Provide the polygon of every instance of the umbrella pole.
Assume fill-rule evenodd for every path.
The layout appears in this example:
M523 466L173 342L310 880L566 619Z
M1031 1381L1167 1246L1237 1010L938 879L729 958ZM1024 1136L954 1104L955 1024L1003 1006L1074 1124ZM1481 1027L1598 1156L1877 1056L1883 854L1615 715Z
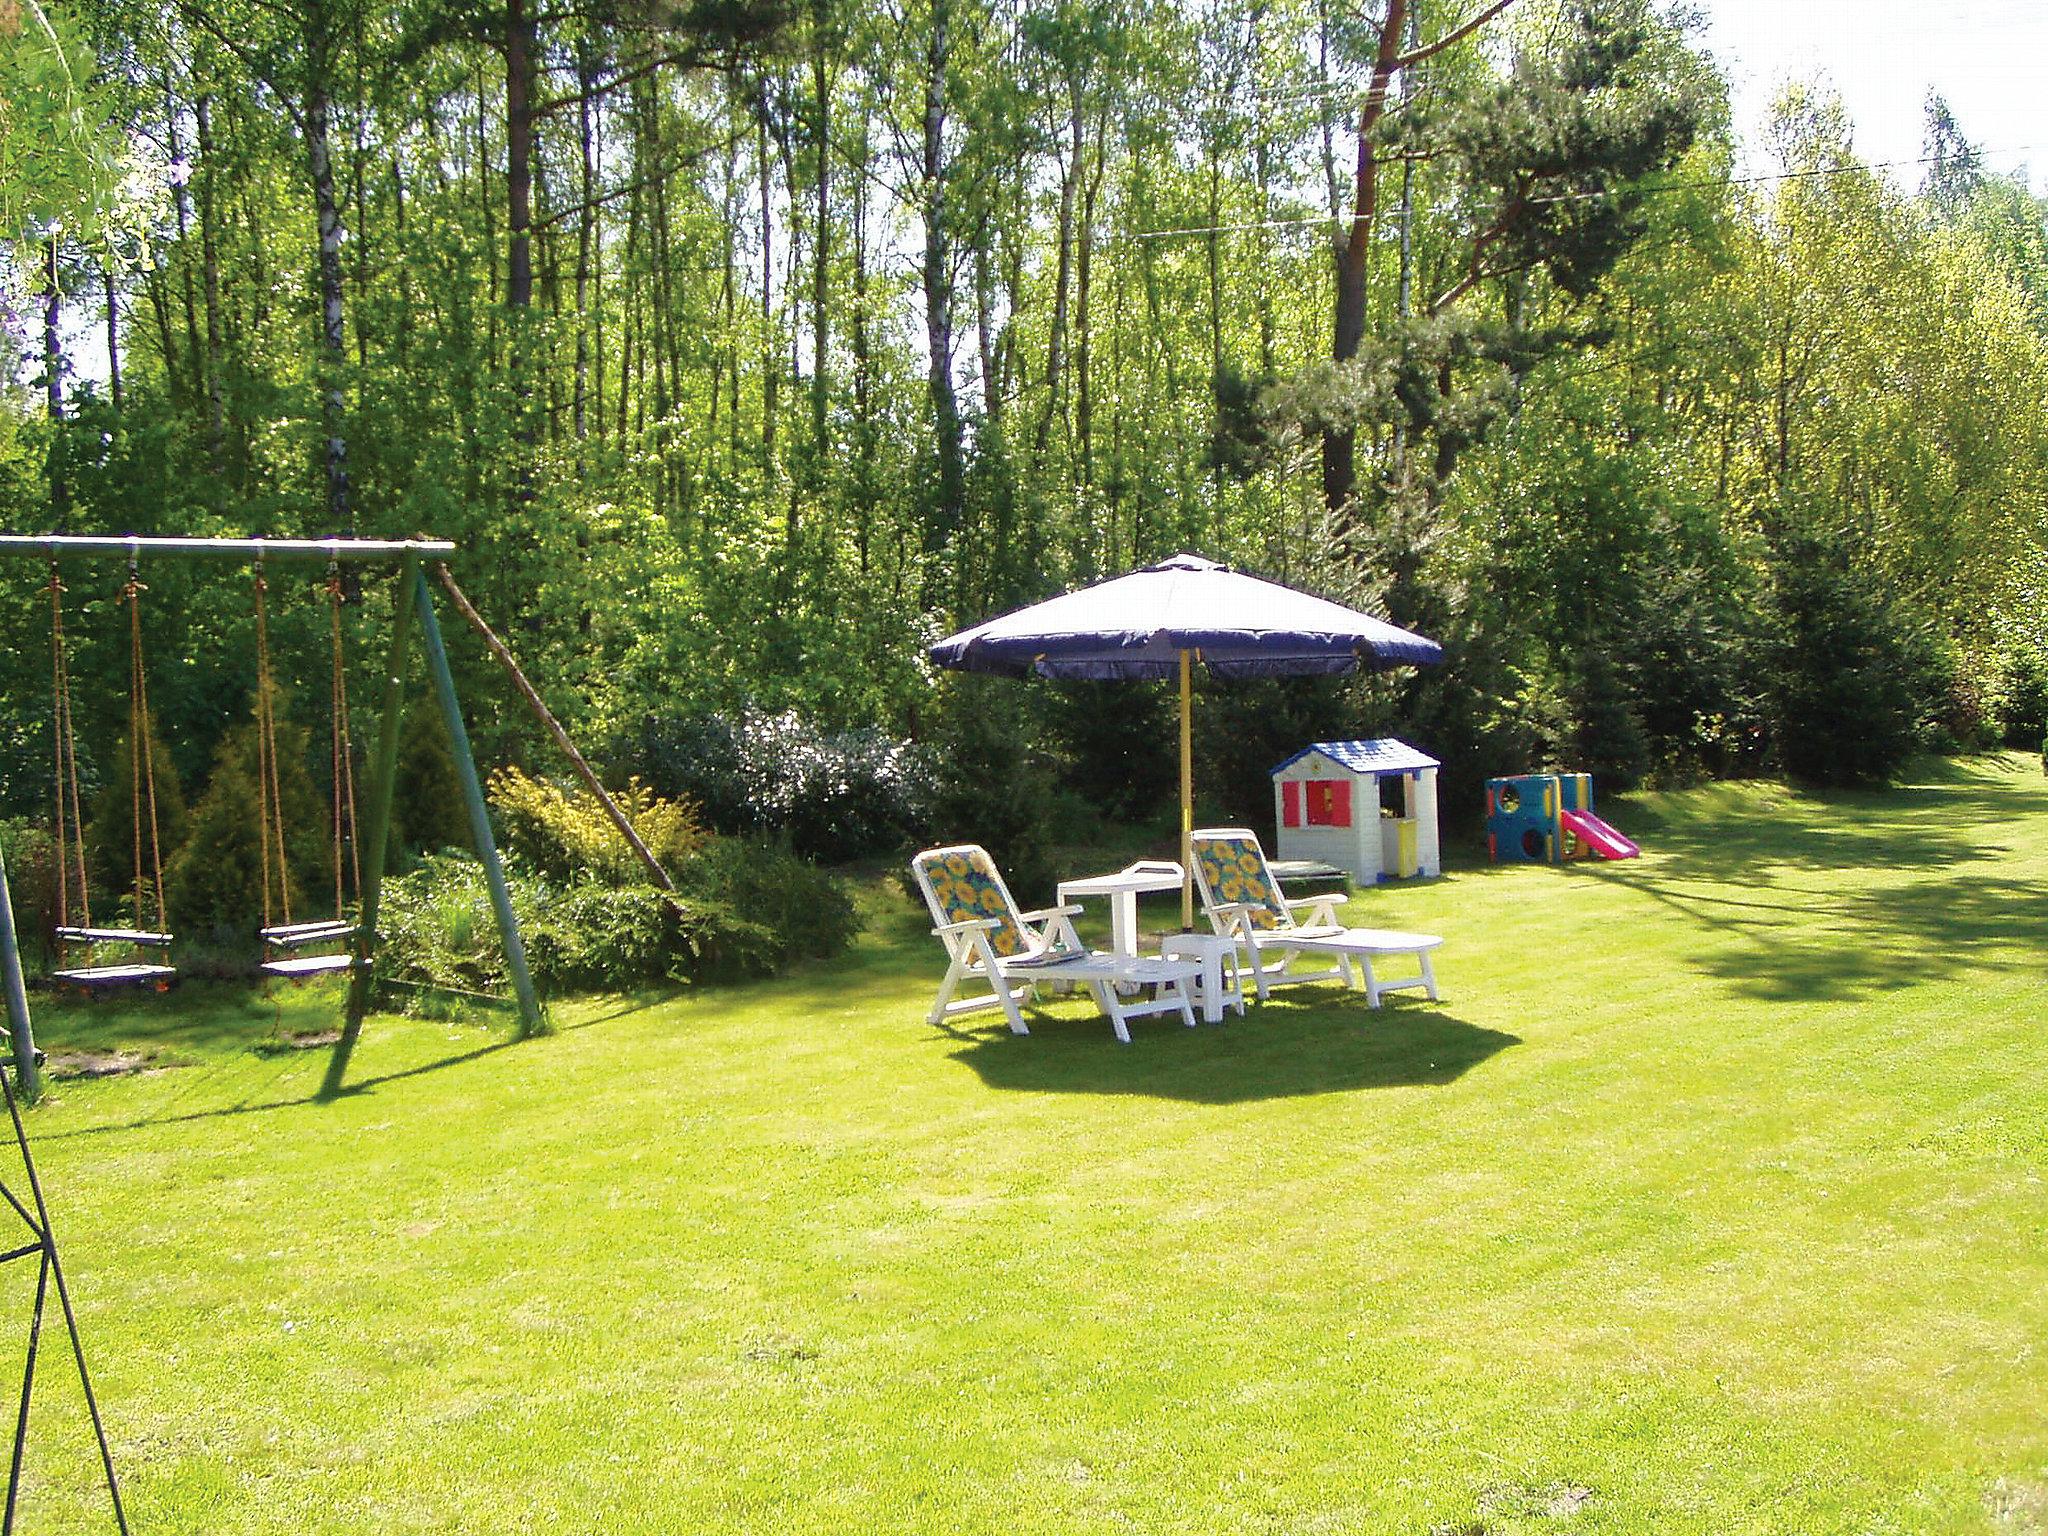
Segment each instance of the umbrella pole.
M1183 932L1193 930L1191 708L1191 654L1186 648L1179 651L1180 853L1183 872L1182 899Z

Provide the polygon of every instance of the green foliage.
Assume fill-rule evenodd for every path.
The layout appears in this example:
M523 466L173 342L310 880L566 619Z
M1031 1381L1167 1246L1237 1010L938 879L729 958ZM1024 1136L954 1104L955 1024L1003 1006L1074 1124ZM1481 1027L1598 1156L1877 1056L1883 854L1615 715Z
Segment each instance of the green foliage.
M403 726L395 775L391 833L395 847L415 853L470 846L471 832L447 730L438 711L423 702L408 711Z
M4 858L18 941L25 967L30 966L51 946L58 919L57 848L49 825L35 819L11 819L0 822L0 856Z
M417 983L484 993L501 993L509 983L482 865L472 854L435 850L424 855L412 871L385 879L380 893L378 973ZM515 884L515 911L524 932L534 913L529 891Z
M1568 762L1579 771L1593 772L1604 791L1624 792L1639 785L1651 766L1651 747L1620 673L1604 649L1590 649L1567 664L1567 696L1574 720Z
M135 852L138 834L134 758L126 732L104 756L105 778L91 805L86 831L88 870L93 890L108 907L132 894L136 873ZM144 727L148 734L156 805L156 842L167 868L185 843L187 834L187 804L170 754L158 736L154 709ZM149 804L146 798L141 802L139 833L144 877L149 878L152 860Z
M2048 733L2048 655L2037 645L2022 642L2009 644L1995 652L1989 661L1989 683L1995 702L1995 717L2003 724L2005 744L2027 748Z
M1795 779L1821 785L1882 783L1895 774L1918 744L1914 730L1926 679L1912 634L1868 583L1851 569L1838 547L1804 538L1780 546L1774 568L1777 628L1771 646L1769 683L1773 738L1782 768Z
M652 882L652 877L593 795L579 785L570 791L548 780L532 778L516 767L494 773L489 783L489 798L499 815L506 849L543 878L559 883L594 880L614 887ZM672 874L702 846L706 835L690 802L658 797L636 778L612 796L651 853Z
M55 226L78 236L96 236L117 206L120 179L119 138L110 121L114 102L94 76L95 65L64 6L47 8L38 0L6 0L0 7L0 245Z
M558 884L513 867L507 874L535 985L547 991L630 989L686 981L730 981L771 975L796 961L834 956L850 943L856 926L852 903L838 883L778 847L715 838L681 868L685 899L680 903L644 884L610 885L588 878ZM381 973L428 986L500 995L509 983L481 864L465 852L428 853L414 870L388 880L383 888Z
M798 960L825 959L841 953L852 941L858 928L855 909L843 883L778 843L753 839L712 838L675 875L693 910L719 919L700 941L706 974L715 977L762 974Z
M1659 783L1757 771L1773 754L1777 549L1801 536L1844 542L1859 573L1956 643L1911 662L1918 740L1961 745L2036 727L2024 677L1976 674L2029 624L2048 531L2048 229L2024 179L1982 175L1961 123L1938 113L1929 199L1859 165L1847 116L1819 90L1789 91L1762 143L1736 146L1714 69L1664 7L1637 0L1518 5L1429 61L1375 129L1381 233L1365 250L1358 355L1334 364L1330 248L1287 232L1328 210L1315 167L1358 146L1324 136L1330 85L1370 69L1380 9L945 7L882 13L684 8L672 53L622 12L533 13L531 99L593 107L545 114L527 204L533 303L513 300L505 39L466 13L286 5L222 14L235 48L202 47L133 0L83 16L7 0L5 142L38 144L33 195L94 204L113 169L152 185L150 262L133 260L138 197L58 245L63 335L102 334L110 264L121 395L58 358L62 419L18 388L0 400L0 523L144 532L445 534L466 550L460 578L573 732L661 794L699 800L708 825L830 860L881 859L941 835L992 838L1029 867L1091 814L1144 817L1172 804L1171 691L987 686L984 719L961 717L922 649L947 629L1185 547L1368 606L1447 643L1441 675L1203 699L1240 733L1198 741L1198 793L1225 814L1263 817L1269 761L1314 737L1389 729L1443 756L1446 813L1464 815L1483 775L1551 761ZM171 762L196 786L241 710L251 664L246 585L169 561L148 570L154 696ZM26 567L0 607L0 795L15 812L40 804L47 639ZM399 853L470 841L438 714L413 696L394 805ZM74 668L107 773L125 659L107 602L120 571L79 565ZM536 762L548 750L483 651L456 625L448 644L481 762ZM370 573L344 617L363 734L393 607L388 583ZM302 688L325 675L325 611L280 596L273 614L277 668ZM327 270L305 105L324 86L339 193ZM1330 513L1316 465L1324 429L1356 432L1356 502ZM712 68L770 38L792 52L764 75ZM346 439L346 508L321 474L330 427ZM1422 7L1423 41L1458 24L1456 8ZM339 335L313 322L336 281ZM1730 181L1752 159L1787 180Z
M819 728L792 711L771 714L749 711L737 715L684 718L649 715L619 753L641 778L664 794L700 805L706 823L722 833L786 838L801 856L834 862L894 854L920 835L927 822L931 769L914 746L878 730L832 731Z
M166 869L167 900L172 926L179 931L212 931L218 937L250 935L265 920L264 851L257 771L257 729L253 721L237 726L222 738L204 791L188 816L186 837ZM277 722L278 770L293 918L304 918L330 910L332 885L331 810L315 789L306 768L307 731L280 716ZM271 851L272 919L281 921L274 845Z
M1053 866L1053 846L1061 830L1053 813L1057 780L1052 761L1022 724L1014 682L969 674L948 676L926 728L935 780L926 839L931 846L973 841L987 848L1019 901L1029 909L1051 900L1058 873Z

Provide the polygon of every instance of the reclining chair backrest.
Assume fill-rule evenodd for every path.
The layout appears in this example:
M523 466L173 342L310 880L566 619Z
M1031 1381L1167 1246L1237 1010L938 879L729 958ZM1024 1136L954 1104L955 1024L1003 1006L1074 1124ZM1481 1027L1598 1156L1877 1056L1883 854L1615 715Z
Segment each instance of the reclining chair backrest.
M937 927L965 921L995 919L999 926L988 931L990 945L997 957L1008 958L1021 955L1042 947L1026 933L1014 901L988 853L978 845L959 845L922 851L912 860L912 869Z
M1277 881L1273 878L1256 835L1244 828L1197 829L1192 836L1195 871L1208 907L1241 903L1252 909L1248 915L1254 927L1269 929L1292 926L1291 916L1283 901Z

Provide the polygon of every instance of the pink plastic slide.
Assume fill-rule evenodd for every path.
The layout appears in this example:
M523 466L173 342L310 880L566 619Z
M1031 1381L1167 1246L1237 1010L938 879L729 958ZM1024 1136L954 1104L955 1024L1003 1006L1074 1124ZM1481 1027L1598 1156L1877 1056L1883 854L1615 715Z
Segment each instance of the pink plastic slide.
M1562 826L1582 840L1599 858L1617 860L1638 857L1641 851L1637 844L1591 812L1566 810L1561 813Z

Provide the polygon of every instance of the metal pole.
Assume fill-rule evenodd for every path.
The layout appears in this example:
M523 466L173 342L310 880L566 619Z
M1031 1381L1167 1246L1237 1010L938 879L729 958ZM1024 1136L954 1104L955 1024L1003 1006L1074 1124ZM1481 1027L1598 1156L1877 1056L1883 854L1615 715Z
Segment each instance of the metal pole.
M45 535L0 534L0 555L28 555L43 559L64 555L140 558L147 556L213 556L244 563L252 559L359 562L390 562L425 556L447 556L457 548L447 541L428 539L406 540L223 538L147 536Z
M41 1094L41 1080L18 948L18 939L4 859L0 859L0 986L4 986L12 1051L20 1095L33 1104Z
M438 564L438 576L461 614L483 640L510 677L527 704L571 762L582 781L660 888L672 896L679 894L673 880L602 783L512 656L505 644L467 600L445 563Z
M97 1444L116 1523L123 1536L127 1536L128 1525L102 1417L85 1358L81 1336L67 1286L42 1185L25 1132L17 1099L4 1075L0 1073L0 1099L4 1101L36 1209L32 1218L2 1182L0 1192L37 1234L42 1261L33 1326L39 1334L46 1282L54 1280ZM26 1417L17 1426L17 1434L26 1434ZM15 1456L18 1465L21 1444L17 1441Z
M497 850L458 697L432 603L431 590L424 571L416 568L412 576L424 651L445 722L470 821L473 842L484 869L519 1008L522 1035L538 1034L545 1028L534 993L523 942L516 921L503 867Z
M389 828L402 716L417 557L407 556L394 589L393 631L384 674L384 692L378 742L373 766L367 822L367 857L358 894L358 912L352 951L354 960L343 1027L331 1056L321 1091L323 1098L339 1093L368 1008L383 873L387 857Z
M1191 932L1193 928L1192 776L1191 751L1191 652L1183 648L1179 652L1180 855L1183 872L1182 897L1183 931Z

